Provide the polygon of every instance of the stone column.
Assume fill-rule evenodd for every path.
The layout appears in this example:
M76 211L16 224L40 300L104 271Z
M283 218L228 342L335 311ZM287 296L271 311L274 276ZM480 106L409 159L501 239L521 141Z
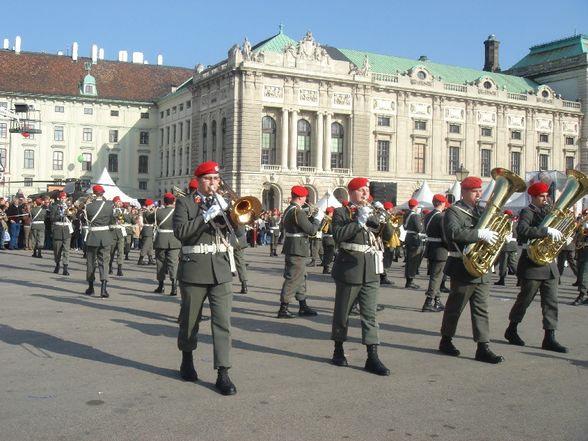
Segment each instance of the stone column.
M325 113L324 136L323 162L323 171L330 171L331 169L331 117L332 115L329 113ZM345 137L349 136L345 132Z
M287 108L282 110L281 133L281 151L280 149L281 156L281 160L280 162L282 170L288 170L288 134L289 136L288 127L288 112Z
M298 110L292 110L291 113L290 134L289 157L289 170L297 170L297 130Z
M315 150L315 163L316 171L319 172L323 171L323 150L325 147L323 144L324 137L323 116L321 112L317 112L316 116L317 126L317 132L315 137L316 143Z

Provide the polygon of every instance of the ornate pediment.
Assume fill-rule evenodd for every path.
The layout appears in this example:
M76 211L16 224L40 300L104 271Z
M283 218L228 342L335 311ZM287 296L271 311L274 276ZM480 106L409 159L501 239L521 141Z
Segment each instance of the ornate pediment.
M313 62L321 64L329 64L331 59L326 50L317 43L314 39L311 32L307 32L303 39L296 44L290 44L284 49L285 55L289 58L294 59L297 63L300 61Z

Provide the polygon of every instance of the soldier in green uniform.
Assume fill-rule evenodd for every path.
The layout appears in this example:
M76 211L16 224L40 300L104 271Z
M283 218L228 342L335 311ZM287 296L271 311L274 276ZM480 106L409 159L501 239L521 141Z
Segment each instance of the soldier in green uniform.
M517 275L521 282L521 289L509 314L510 323L505 332L505 337L511 345L525 346L525 343L518 334L517 327L524 317L527 309L530 305L538 292L540 293L543 319L544 338L542 344L542 349L563 353L569 352L567 348L558 343L555 338L555 332L558 320L558 301L557 296L558 290L559 272L556 260L542 266L535 264L528 256L527 251L524 247L517 268ZM525 244L532 239L550 236L552 240L557 241L561 240L562 235L559 230L549 227L538 227L551 208L547 205L549 188L546 183L539 181L529 186L528 192L531 197L531 204L520 212L517 228L518 238Z
M69 265L69 255L71 243L71 235L73 231L73 226L71 220L73 215L66 203L67 195L64 191L58 194L58 199L57 203L53 205L50 214L53 242L53 249L55 265L54 273L59 273L61 262L63 265L63 275L69 275L68 267Z
M438 312L443 311L444 307L440 299L440 287L443 275L443 271L447 260L448 253L446 245L443 240L442 227L443 212L447 204L447 200L443 194L435 194L432 201L434 208L424 217L424 228L427 239L424 256L428 259L429 269L429 284L427 289L425 302L422 308L422 312Z
M376 310L380 280L379 274L383 271L383 249L382 240L389 240L392 235L392 226L384 219L380 219L374 215L374 210L369 204L369 182L367 178L355 177L348 184L350 202L349 206L335 209L332 224L333 236L339 249L331 272L336 284L335 304L333 315L331 338L335 346L332 361L336 366L349 366L343 348L343 342L347 340L349 315L356 298L359 304L362 333L362 342L367 348L366 371L381 375L389 375L390 371L379 359L377 349L379 344L378 325L376 318ZM385 223L379 238L373 233L381 229L381 222Z
M139 265L155 264L153 257L153 224L147 220L154 210L154 203L152 199L145 199L145 207L143 211L143 226L140 233L141 241L140 256L138 262ZM144 263L145 256L148 256L148 262Z
M323 274L331 274L331 267L335 254L335 243L332 231L332 219L334 211L334 207L327 207L325 211L325 216L322 222L320 229L322 231L323 255L322 263L323 269Z
M422 260L424 249L424 240L426 236L424 233L424 228L420 212L418 211L419 205L417 200L413 198L408 201L409 210L405 213L403 225L406 231L405 245L406 251L405 280L406 278L405 288L412 289L418 289L421 287L413 282L413 281L419 269L420 264Z
M123 258L125 247L125 242L127 233L125 225L124 212L122 202L120 196L115 196L113 199L113 212L115 223L114 227L112 230L113 241L110 253L109 266L109 274L113 274L113 265L115 254L117 255L117 276L123 276Z
M238 277L241 284L240 294L247 294L248 290L247 262L246 264L244 249L249 246L244 229L241 229L239 235L235 236L231 235L231 245L233 248L236 271Z
M282 253L285 254L284 280L280 296L280 308L277 315L278 318L295 318L295 314L289 311L289 304L294 296L299 303L299 316L316 316L317 312L308 306L306 300L306 280L307 276L305 262L309 255L309 236L316 234L325 213L319 212L311 217L302 208L308 195L308 191L304 186L296 185L291 188L291 203L284 212L282 220L285 233L285 239Z
M477 344L475 360L495 364L505 361L503 357L495 354L488 348L489 336L489 321L488 308L489 286L489 275L485 274L481 277L476 277L469 274L463 263L463 250L468 244L475 243L481 240L491 245L495 244L498 239L498 234L490 229L475 229L476 225L482 213L477 205L480 199L482 191L482 181L479 177L469 176L461 182L461 189L462 199L445 211L443 219L443 229L449 250L446 271L451 280L451 288L444 311L441 330L442 337L438 348L442 353L452 356L457 356L461 353L452 343L460 316L468 302L470 303L473 337Z
M582 218L576 234L575 247L577 251L578 259L577 269L578 273L577 277L578 281L578 289L579 293L576 299L570 304L575 306L588 304L588 299L586 295L588 290L588 223L585 218ZM585 209L582 214L584 216L588 215L588 211Z
M156 293L163 293L166 275L169 275L171 282L171 287L170 296L177 296L177 290L176 282L177 278L177 269L179 261L179 254L181 246L181 242L175 237L173 229L173 216L176 198L172 193L165 193L163 197L164 203L164 207L157 208L154 212L147 217L147 222L154 224L154 246L155 250L158 287L153 291Z
M123 217L124 221L123 226L124 224L126 234L124 244L124 256L125 254L124 260L127 261L129 260L129 255L131 247L133 234L133 220L131 214L129 210L129 203L123 201Z
M280 216L278 208L274 208L271 215L267 221L267 225L269 229L271 242L270 243L270 257L278 257L277 250L280 233Z
M507 237L504 245L497 259L499 267L499 280L493 285L505 286L505 280L508 273L512 275L516 273L517 257L517 239L513 230ZM506 210L504 212L512 221L514 216L512 210ZM514 229L514 223L510 225Z
M32 257L42 258L42 250L44 246L45 238L45 221L47 214L47 207L43 205L43 201L40 197L35 200L35 206L31 208L30 214L31 220L31 232L33 252Z
M114 223L113 212L113 205L112 201L107 201L104 197L104 188L100 185L94 185L92 188L95 199L86 205L85 209L85 216L87 223L87 236L85 240L87 247L86 253L87 257L86 267L87 266L86 278L89 286L84 294L90 295L94 294L94 285L96 264L98 267L101 283L101 287L100 296L104 298L109 297L107 290L108 272L105 267L110 257L110 250L113 240L111 230Z
M178 279L182 300L181 304L178 340L178 347L182 354L180 374L185 381L196 381L198 377L193 362L193 352L197 346L197 337L204 299L208 298L212 317L211 321L214 359L214 368L218 370L216 388L224 395L234 395L237 391L228 374L228 370L231 366L230 352L231 344L231 333L230 316L232 300L231 273L235 270L228 230L225 219L231 222L227 213L230 204L217 194L220 183L219 168L216 162L211 161L200 164L194 172L198 180L198 192L177 200L173 218L173 228L176 238L180 240L182 245L178 273Z

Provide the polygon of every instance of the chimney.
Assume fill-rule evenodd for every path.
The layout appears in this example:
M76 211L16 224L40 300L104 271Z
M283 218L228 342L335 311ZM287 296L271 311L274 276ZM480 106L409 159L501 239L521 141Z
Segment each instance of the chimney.
M77 42L73 42L72 47L72 59L73 61L77 61L78 59L78 44Z
M499 48L500 42L496 38L494 34L490 34L485 42L484 40L485 50L485 62L483 70L490 72L500 72L501 70L499 64Z
M96 64L97 63L98 53L98 48L96 44L94 44L93 43L91 52L92 64Z
M121 62L127 62L128 60L128 55L127 51L124 50L120 50L118 54L118 61Z
M105 56L105 52L104 48L100 48L98 52L98 59L100 60L104 60Z
M59 56L63 56L64 52L63 54L63 50L62 52L61 50L57 52L58 57Z
M158 56L157 54L157 65L163 65L163 55L159 54Z
M21 38L20 36L16 36L15 41L15 46L14 50L16 54L20 54L21 50Z
M133 52L132 55L132 62L135 63L143 64L143 53L141 52Z
M9 39L5 38L3 41L3 49L9 49Z

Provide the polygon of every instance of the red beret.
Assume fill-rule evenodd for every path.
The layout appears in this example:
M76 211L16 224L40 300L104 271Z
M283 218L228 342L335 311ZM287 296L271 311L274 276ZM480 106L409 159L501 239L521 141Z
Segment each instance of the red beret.
M304 186L296 185L291 188L291 195L294 196L299 197L303 197L308 196L308 191Z
M423 208L423 214L425 215L429 213L430 211L430 210L425 208L424 210Z
M354 178L350 181L349 182L347 186L349 191L354 191L360 188L365 186L369 186L369 179L367 178L361 177L357 177L355 178Z
M537 182L535 182L535 183L528 187L528 191L529 195L533 196L533 197L543 193L547 193L549 190L549 186L545 183L541 181Z
M93 193L97 194L98 193L105 193L105 192L104 188L101 185L97 184L92 187Z
M385 210L392 209L394 207L393 203L389 201L385 201L383 205Z
M342 200L341 202L344 207L347 207L349 204L349 200Z
M118 195L114 197L112 201L115 202L117 202L121 200L120 195L119 197Z
M214 174L219 173L219 164L213 161L209 161L207 162L202 163L195 169L194 174L196 177L200 177L209 174Z
M123 207L125 208L129 208L129 203L127 202L123 202Z
M447 203L447 200L445 196L441 194L435 194L433 197L433 202Z
M479 188L483 187L482 186L482 182L481 178L473 176L467 176L461 183L461 189L469 190Z
M175 202L175 196L171 193L166 193L163 195L164 201L166 204L170 204L174 202Z
M190 190L194 190L198 189L198 181L195 179L191 179L189 183L189 188Z
M60 193L59 191L58 198L60 198L67 197L67 193L62 191Z
M327 214L333 213L334 211L334 207L327 207L325 211L326 211Z
M154 201L151 199L146 199L144 203L145 206L148 206L153 205Z
M513 216L513 214L512 210L508 209L504 211L504 215L505 214L511 217Z
M411 208L416 207L418 205L418 201L416 199L412 198L408 201L408 206Z
M42 205L43 202L41 198L36 198L35 200L35 204L38 206Z

